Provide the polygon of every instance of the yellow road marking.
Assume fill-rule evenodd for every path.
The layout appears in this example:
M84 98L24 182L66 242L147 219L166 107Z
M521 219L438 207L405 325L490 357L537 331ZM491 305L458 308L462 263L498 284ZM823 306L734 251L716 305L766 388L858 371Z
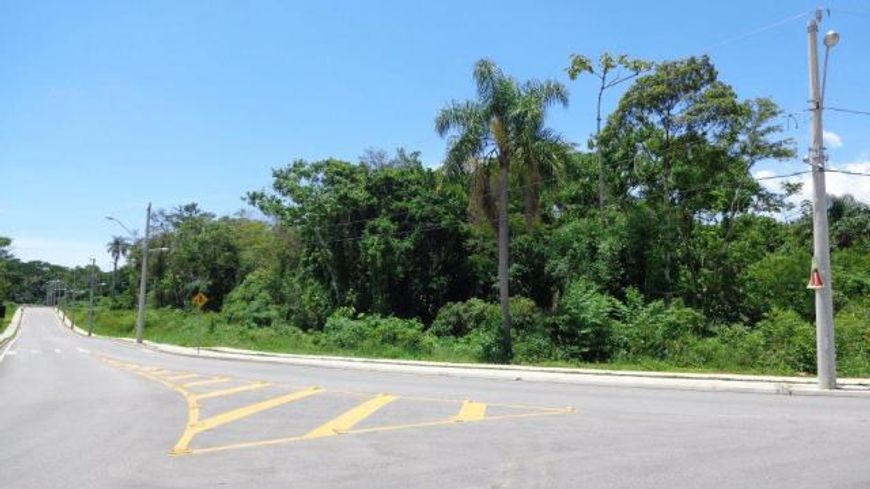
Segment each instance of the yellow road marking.
M166 377L166 379L174 382L175 381L196 378L201 376L199 374L191 373L186 373L188 374L184 374L168 377Z
M345 433L354 426L380 409L395 400L396 396L385 394L379 394L378 396L363 403L355 407L309 432L303 438L308 439L317 438Z
M184 453L191 454L203 454L237 449L250 448L282 444L312 439L305 435L250 442L245 442L211 447L191 449ZM346 431L346 435L352 435L379 432L394 431L414 428L459 425L451 418L444 420L383 426ZM487 421L526 418L573 413L574 408L553 408L545 411L485 417L478 421Z
M352 429L360 422L399 397L391 395L381 394L368 400L304 435L200 448L190 448L191 441L200 433L247 417L269 409L326 391L318 387L312 387L216 415L201 421L198 400L263 387L270 384L264 382L247 384L235 388L201 394L188 391L185 387L220 383L235 380L228 377L214 377L181 385L170 381L171 377L160 376L171 371L156 367L122 362L106 357L99 357L103 362L129 370L136 374L157 381L184 396L188 409L188 422L183 433L170 452L171 455L201 454L242 448L266 446L328 437L340 434L359 434L436 426L458 425L457 421L473 422L522 418L574 413L573 407L557 408L524 405L492 404L464 401L457 415L446 419L426 422L379 426L360 429ZM487 406L524 409L532 412L492 416L486 416ZM400 399L435 402L458 402L450 399L435 399L411 396ZM367 395L363 393L336 391L340 394Z
M201 394L192 394L198 400L202 400L217 397L224 396L247 391L264 388L270 385L268 382L258 382L216 391L213 391Z
M208 430L252 415L267 410L323 392L321 388L314 386L303 390L294 392L273 398L268 400L253 404L219 414L195 423L193 427L197 432Z
M460 411L456 416L452 418L454 421L461 422L465 422L478 421L484 419L485 417L487 405L485 403L473 402L469 400L464 400Z
M183 387L189 387L209 385L219 383L224 383L233 379L226 377L217 377L211 379L199 381L191 382L183 384Z

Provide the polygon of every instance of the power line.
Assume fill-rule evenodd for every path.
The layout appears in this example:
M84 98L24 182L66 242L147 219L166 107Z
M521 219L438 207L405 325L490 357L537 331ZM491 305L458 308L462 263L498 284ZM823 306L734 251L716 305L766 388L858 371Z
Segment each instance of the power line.
M870 177L870 173L859 172L855 171L835 169L825 169L826 172L831 172L845 174L849 175L858 176Z
M754 178L759 181L777 179L788 178L805 174L811 173L813 170L802 170L804 171L799 171L788 174L780 175L776 175L761 177Z
M702 52L712 51L726 45L743 40L766 31L770 30L787 23L804 18L814 11L806 10L799 13L782 19L773 23L726 39L708 47L702 50Z
M865 115L870 116L870 111L864 111L851 109L847 109L834 107L824 107L824 109L834 111L853 114L860 115Z
M832 9L829 10L836 13L840 13L850 15L866 17L870 17L870 12L856 11L852 10Z

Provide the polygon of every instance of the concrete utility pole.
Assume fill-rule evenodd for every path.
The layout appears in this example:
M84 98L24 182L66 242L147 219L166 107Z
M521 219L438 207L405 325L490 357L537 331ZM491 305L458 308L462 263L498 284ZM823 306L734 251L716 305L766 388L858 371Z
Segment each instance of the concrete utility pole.
M831 273L825 173L826 159L824 153L822 115L824 96L824 84L820 85L819 77L817 39L818 25L822 18L822 12L819 8L807 26L808 38L809 74L810 88L810 110L812 114L812 125L811 134L812 146L809 156L809 162L812 167L813 195L813 240L814 260L822 279L822 283L815 291L816 334L817 338L817 362L818 382L821 389L836 389L836 357L835 353ZM825 80L829 50L839 41L839 34L830 30L823 39L826 47L825 58Z
M140 288L138 302L138 313L136 325L136 343L142 343L143 339L143 335L145 318L146 296L146 283L148 248L149 244L151 211L151 203L149 202L147 207L144 237L142 244L142 257L140 279Z
M90 283L89 309L88 312L88 336L92 336L93 329L94 325L94 298L95 276L95 258L91 258Z

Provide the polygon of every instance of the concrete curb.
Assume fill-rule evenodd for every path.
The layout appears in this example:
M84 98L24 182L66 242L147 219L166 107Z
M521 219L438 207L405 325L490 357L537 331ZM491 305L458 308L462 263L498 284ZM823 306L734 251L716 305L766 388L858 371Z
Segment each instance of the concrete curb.
M19 331L24 312L24 306L19 306L16 310L6 328L4 332L0 336L0 348L2 348L16 336Z
M822 390L817 387L814 378L738 375L624 371L505 365L456 363L309 355L272 353L223 347L195 348L144 341L143 346L154 351L183 356L325 368L331 368L380 372L518 381L621 387L714 392L756 393L807 396L845 397L870 399L870 379L840 379L837 390ZM58 311L62 324L78 334L88 335ZM132 344L132 339L92 335L100 338Z

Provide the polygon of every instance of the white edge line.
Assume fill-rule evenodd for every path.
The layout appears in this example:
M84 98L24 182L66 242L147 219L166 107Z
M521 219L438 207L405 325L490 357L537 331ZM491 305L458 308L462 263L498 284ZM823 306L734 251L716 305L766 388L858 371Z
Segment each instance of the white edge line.
M21 329L19 328L16 332L12 340L9 341L2 353L0 353L0 363L2 363L10 349L12 348L19 338Z

